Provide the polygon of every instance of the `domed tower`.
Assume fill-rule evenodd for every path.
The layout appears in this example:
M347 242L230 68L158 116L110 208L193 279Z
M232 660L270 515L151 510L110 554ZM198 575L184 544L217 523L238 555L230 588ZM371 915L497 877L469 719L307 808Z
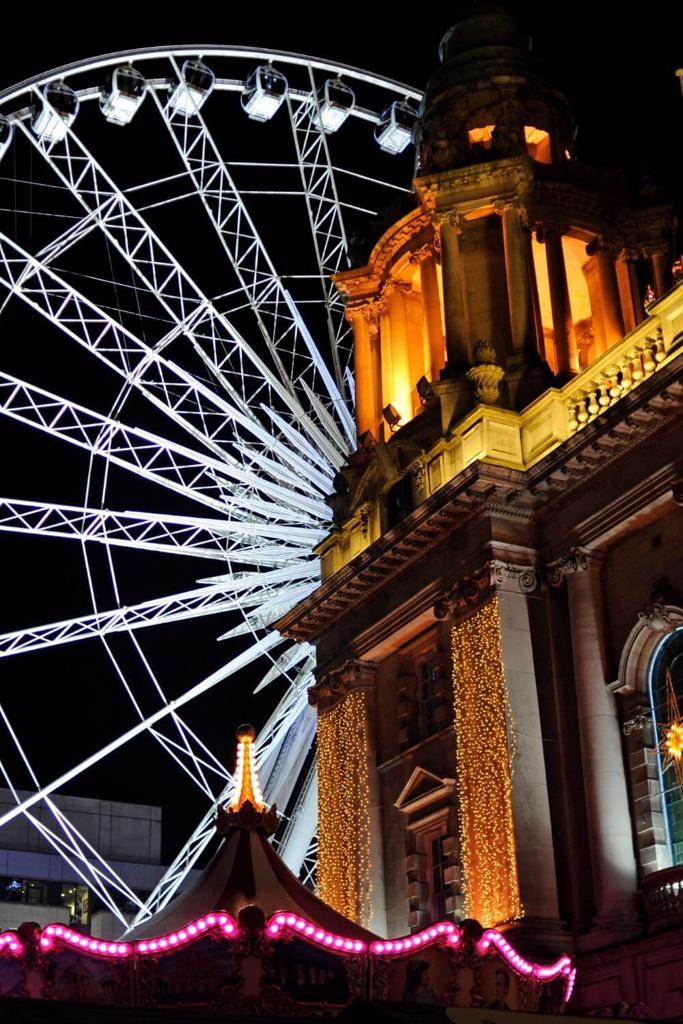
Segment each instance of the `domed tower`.
M445 34L440 47L441 62L427 86L416 131L420 173L414 182L419 206L381 236L366 267L337 275L337 285L349 300L348 313L355 327L358 434L376 440L387 439L426 408L425 394L439 399L441 432L479 402L521 410L551 384L567 382L643 319L645 296L662 296L670 284L667 274L671 215L668 209L631 210L624 204L625 183L599 177L573 157L574 120L566 97L538 69L528 36L502 7L485 5L471 9Z

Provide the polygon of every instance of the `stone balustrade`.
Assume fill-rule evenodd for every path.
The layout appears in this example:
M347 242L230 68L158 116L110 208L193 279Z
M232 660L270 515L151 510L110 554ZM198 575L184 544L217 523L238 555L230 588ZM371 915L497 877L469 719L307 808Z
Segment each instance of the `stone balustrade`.
M652 934L683 925L683 864L651 873L644 880L642 886L643 905L647 930Z

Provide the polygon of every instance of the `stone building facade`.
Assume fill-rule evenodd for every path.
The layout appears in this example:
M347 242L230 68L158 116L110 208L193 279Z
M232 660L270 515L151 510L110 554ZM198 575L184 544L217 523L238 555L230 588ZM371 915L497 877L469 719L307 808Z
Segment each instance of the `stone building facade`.
M380 237L366 266L337 276L354 329L358 448L336 480L335 528L319 547L323 580L318 590L277 623L282 633L317 645L319 678L309 697L321 716L336 716L333 765L366 787L369 826L360 838L338 804L325 799L335 780L321 775L320 868L328 899L368 906L365 923L385 935L404 934L440 917L476 916L486 925L507 923L528 946L567 948L578 954L577 1007L641 1001L657 1017L683 1013L683 796L660 750L667 715L662 689L669 677L683 707L683 285L671 279L672 209L628 204L624 193L573 158L573 120L567 100L535 70L524 35L504 11L483 6L460 20L442 41L440 66L428 86L417 129L420 156L413 209ZM325 878L327 850L341 839L369 861L367 871ZM361 727L351 758L343 737ZM359 693L352 723L344 710Z

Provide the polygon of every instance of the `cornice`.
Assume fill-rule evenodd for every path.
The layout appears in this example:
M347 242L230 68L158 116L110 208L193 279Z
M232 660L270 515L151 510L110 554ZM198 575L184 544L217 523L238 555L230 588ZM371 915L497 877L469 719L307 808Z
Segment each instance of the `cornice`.
M596 479L645 444L652 443L660 432L683 417L683 353L615 405L564 442L530 470L520 471L479 462L473 463L439 489L395 527L378 538L275 624L280 633L294 639L313 642L373 597L377 591L393 584L447 540L453 529L484 515L531 520L551 515L554 504L564 504L581 489L591 487Z

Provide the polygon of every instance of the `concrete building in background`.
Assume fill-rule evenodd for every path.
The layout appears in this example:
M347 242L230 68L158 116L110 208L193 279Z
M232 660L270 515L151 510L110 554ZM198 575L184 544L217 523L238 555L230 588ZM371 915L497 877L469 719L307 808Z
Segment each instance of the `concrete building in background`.
M440 65L427 88L418 126L420 154L413 207L377 240L366 266L336 275L354 328L358 447L336 478L335 528L319 547L324 582L276 625L283 634L317 646L317 682L310 693L318 719L319 892L332 906L384 935L399 936L444 916L507 927L526 948L565 948L578 955L577 1008L643 1003L653 1017L683 1014L683 789L671 738L683 711L683 289L672 275L673 210L618 176L604 177L574 159L575 124L566 98L534 66L528 39L504 10L481 6L461 19L442 41Z
M119 937L121 925L103 905L93 887L85 884L71 865L49 845L35 826L22 816L16 818L2 830L3 845L0 849L0 931L15 928L28 919L40 925L61 921L101 938ZM66 813L86 842L93 846L137 896L148 896L165 870L160 862L162 815L161 807L57 795L52 798L57 807ZM34 813L39 823L58 833L53 816L42 804ZM16 801L9 789L0 789L0 814L14 806ZM18 795L20 800L31 795L22 790Z

